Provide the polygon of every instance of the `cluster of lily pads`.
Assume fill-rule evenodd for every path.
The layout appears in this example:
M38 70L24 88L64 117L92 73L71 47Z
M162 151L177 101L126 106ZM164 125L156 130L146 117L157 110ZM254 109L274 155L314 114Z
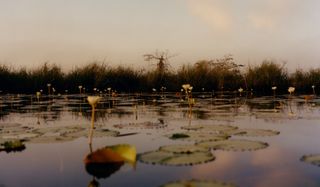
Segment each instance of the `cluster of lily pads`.
M190 125L180 127L184 132L174 133L166 136L173 140L184 140L194 142L193 144L175 145L167 145L159 147L157 150L146 152L138 155L138 160L143 163L176 166L187 166L205 163L215 160L214 150L237 151L254 151L268 147L268 143L264 142L242 139L231 139L232 136L252 137L265 136L272 136L277 135L281 132L275 130L253 129L240 129L236 126L224 125ZM182 187L193 186L228 187L236 186L228 183L213 181L205 181L192 179L194 180L185 180L172 182L162 185L162 187Z
M193 125L191 126L184 126L180 128L187 132L180 133L176 133L166 136L174 140L180 140L193 141L195 144L175 145L169 145L160 147L158 150L146 152L139 155L139 160L145 163L167 165L190 165L199 164L215 160L212 150L243 151L252 151L268 147L268 143L264 142L242 139L231 139L232 136L252 137L265 136L271 136L278 135L280 132L274 130L254 129L240 129L236 126L224 125Z
M79 125L57 126L27 126L17 123L2 123L0 126L0 142L4 143L5 142L20 141L34 143L49 143L70 141L80 137L84 137L88 136L88 125ZM94 137L111 136L116 136L120 134L120 132L112 130L99 126L95 128Z

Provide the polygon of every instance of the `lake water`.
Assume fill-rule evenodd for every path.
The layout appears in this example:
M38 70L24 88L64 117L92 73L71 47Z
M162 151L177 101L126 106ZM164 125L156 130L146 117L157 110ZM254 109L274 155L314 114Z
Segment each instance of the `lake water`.
M91 150L88 141L91 119L91 107L87 103L85 95L42 96L38 100L35 96L27 95L2 95L0 99L0 143L18 138L24 140L25 149L14 152L0 151L0 187L25 186L88 186L94 183L104 186L122 187L126 186L157 187L173 181L194 179L209 181L219 181L233 184L237 186L252 187L288 186L292 187L313 186L320 186L320 167L301 161L303 155L320 154L320 98L316 97L306 100L301 96L256 97L252 96L241 96L234 94L213 96L209 93L199 93L194 95L195 103L191 111L187 102L184 98L174 94L167 93L162 95L150 94L121 94L115 98L105 95L97 107L95 115L95 126ZM268 147L255 150L233 150L213 149L209 150L216 158L213 160L191 165L178 165L152 164L140 160L142 154L159 149L162 146L176 144L194 144L196 141L189 141L179 138L175 140L168 138L175 133L185 133L193 130L185 130L180 127L191 127L200 125L204 126L221 125L234 126L240 129L266 129L281 133L277 135L267 136L258 135L254 136L232 135L230 139L242 139L258 141L267 143ZM136 149L137 155L136 163L106 164L98 176L95 171L89 171L85 164L84 160L89 153L98 149L119 144L128 144Z

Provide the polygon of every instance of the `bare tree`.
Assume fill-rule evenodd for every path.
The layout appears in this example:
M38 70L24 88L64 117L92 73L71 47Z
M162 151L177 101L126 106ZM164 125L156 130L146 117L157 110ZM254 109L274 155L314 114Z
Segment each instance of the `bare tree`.
M169 63L169 59L176 56L177 55L170 55L168 51L167 50L165 51L160 51L162 52L156 51L155 53L151 54L144 54L143 56L146 62L147 61L157 61L157 68L158 72L162 74L166 71L168 71L169 66L170 67Z

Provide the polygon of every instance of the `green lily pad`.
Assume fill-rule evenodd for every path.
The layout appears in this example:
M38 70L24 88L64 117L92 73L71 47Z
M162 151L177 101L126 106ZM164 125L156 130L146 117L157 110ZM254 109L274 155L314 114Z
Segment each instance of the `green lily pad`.
M21 151L25 149L25 145L19 140L14 140L12 141L7 141L2 144L1 143L0 150L1 151L12 152Z
M175 133L171 135L170 138L171 139L182 139L190 137L189 136L189 135L182 133Z
M12 133L4 135L1 136L0 139L9 140L21 139L22 140L29 140L36 137L40 136L40 134L36 133L27 132L25 133Z
M229 138L231 136L224 134L219 134L207 132L202 132L194 131L192 132L185 132L183 133L184 137L181 136L180 138L171 138L176 134L170 135L166 135L170 138L174 140L176 139L180 140L191 141L197 142L206 141L216 141L225 140Z
M315 154L317 155L304 155L301 159L301 161L315 165L320 166L320 154Z
M162 146L158 149L161 151L176 153L186 153L188 154L196 152L204 152L209 151L209 149L201 146L193 145L168 145L166 146Z
M238 130L231 131L229 132L233 134L233 135L244 136L256 137L261 136L272 136L280 134L280 132L278 131L262 129L236 129Z
M192 125L188 126L185 126L181 127L182 129L187 130L201 131L210 132L214 132L220 134L218 133L223 133L224 131L228 131L237 129L238 127L227 125Z
M39 134L39 136L30 139L29 141L33 143L49 143L60 142L71 141L77 138L82 137L87 137L89 134L89 128L87 128L80 126L64 126L62 127L52 127L35 129L33 132ZM93 133L93 137L101 137L110 136L114 137L120 134L120 132L107 129L98 127L94 129Z
M184 180L172 182L163 185L160 187L235 187L235 185L228 183L216 181L208 181L196 180L192 179L194 180Z
M35 133L38 133L44 136L66 136L66 135L74 133L85 130L85 128L78 126L62 126L58 127L44 127L38 128L32 131Z
M168 165L175 166L193 165L198 164L204 163L215 160L215 156L209 151L203 152L182 153L175 153L163 151L150 151L152 152L147 152L139 155L138 159L142 162L152 164Z
M197 145L206 147L214 149L218 149L230 151L252 151L265 148L268 147L268 144L264 142L247 140L241 140L231 139L233 140L214 141L207 141L199 143Z
M159 129L167 127L167 124L163 123L163 121L157 122L152 122L149 121L145 122L134 123L122 124L118 124L114 125L115 128L124 129Z
M120 133L119 131L111 130L104 128L96 128L95 130L94 128L93 137L107 137L105 136L115 137L119 135ZM88 131L84 132L86 133L87 136Z

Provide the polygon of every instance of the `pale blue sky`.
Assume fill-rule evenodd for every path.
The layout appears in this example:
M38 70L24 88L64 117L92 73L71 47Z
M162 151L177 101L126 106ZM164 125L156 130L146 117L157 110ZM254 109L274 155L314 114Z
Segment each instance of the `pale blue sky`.
M174 68L184 63L194 63L196 60L218 58L226 54L233 54L237 62L244 64L252 64L259 63L264 59L269 58L277 60L278 62L287 61L287 68L320 68L320 1L316 0L174 0L67 0L0 0L0 63L19 67L34 67L46 61L53 62L60 65L66 70L89 63L94 60L104 61L114 65L118 64L129 65L133 67L147 67L148 63L143 61L142 55L159 50L168 50L173 54L179 54L170 60Z

